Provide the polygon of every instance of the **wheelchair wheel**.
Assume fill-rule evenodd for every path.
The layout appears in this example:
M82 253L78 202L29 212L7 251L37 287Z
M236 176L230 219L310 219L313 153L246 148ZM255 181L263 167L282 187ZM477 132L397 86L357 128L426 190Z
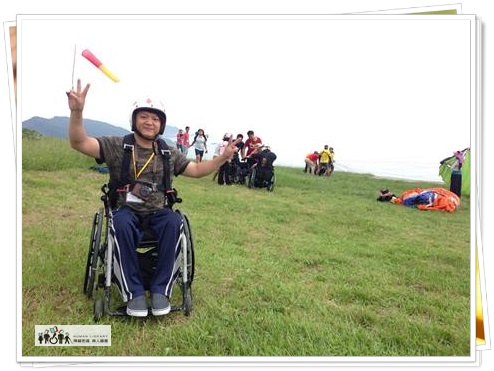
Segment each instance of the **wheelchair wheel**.
M192 296L191 287L189 286L185 291L183 296L184 304L184 313L186 316L190 316L192 309Z
M189 219L183 212L179 211L181 216L184 221L184 232L186 237L187 245L187 280L191 286L194 276L194 262L195 258L194 253L194 245L192 231L190 225Z
M248 181L248 188L253 188L255 185L255 181L257 174L256 168L253 168L249 176Z
M185 263L186 265L187 277L183 277L183 269L181 272L180 278L179 280L183 303L182 308L186 316L189 316L192 310L192 290L191 286L194 278L194 269L195 271L194 262L194 249L192 233L189 221L187 216L181 211L177 210L181 216L184 223L184 231L186 242L187 253L186 254L187 258Z
M272 192L274 189L275 187L276 177L274 173L273 175L267 189Z
M97 322L101 319L102 315L103 317L104 307L102 299L96 299L94 303L94 313L93 317L95 322Z
M103 222L103 208L100 208L98 212L94 216L91 234L85 275L83 292L87 295L88 298L91 298L93 293L95 278L98 261L99 249L101 241L102 228Z

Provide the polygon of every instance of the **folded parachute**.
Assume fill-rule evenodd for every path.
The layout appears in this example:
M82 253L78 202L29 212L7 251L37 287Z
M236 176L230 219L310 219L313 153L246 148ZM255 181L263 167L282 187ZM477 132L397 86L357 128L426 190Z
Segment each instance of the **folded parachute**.
M401 204L410 207L414 207L423 210L436 210L450 212L457 210L460 205L460 198L454 193L443 188L428 188L426 189L417 188L403 191L400 197L392 197L389 201L396 204Z

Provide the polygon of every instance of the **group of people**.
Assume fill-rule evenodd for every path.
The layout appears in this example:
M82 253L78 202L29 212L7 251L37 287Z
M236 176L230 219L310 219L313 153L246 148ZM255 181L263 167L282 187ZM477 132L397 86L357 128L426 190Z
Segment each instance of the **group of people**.
M177 148L169 147L160 137L165 131L167 117L162 103L148 98L134 103L130 108L130 127L133 133L124 137L114 136L91 137L86 134L83 113L90 84L83 87L79 79L76 87L66 92L70 114L68 133L71 147L76 150L95 159L97 163L106 163L109 169L110 207L111 220L110 233L116 242L114 255L115 265L118 269L117 286L126 305L126 312L129 316L146 317L150 311L153 316L163 316L171 311L170 299L173 287L173 270L183 222L179 214L172 209L174 201L172 179L180 175L195 178L203 177L218 171L218 184L228 184L232 181L228 175L233 162L245 162L248 166L264 166L265 161L258 162L259 156L269 150L251 129L247 133L248 138L244 143L242 133L234 140L231 134L226 134L218 145L213 160L203 160L203 156L207 151L207 136L202 129L198 129L191 143L188 126L177 135ZM155 269L148 285L144 286L140 270L136 249L148 229L157 239L157 255ZM194 145L196 153L196 162L187 158L188 149ZM133 152L125 157L126 150Z
M253 167L259 165L259 171L267 170L272 168L272 164L277 156L271 151L269 146L263 144L262 139L255 134L253 130L247 130L247 138L244 143L244 135L240 133L236 136L235 141L237 149L231 160L224 163L213 176L213 180L217 180L219 185L230 185L236 183L245 183L245 178ZM233 139L233 135L226 132L221 141L217 144L213 158L214 157L222 155L224 149Z
M216 145L214 151L213 158L222 155L229 142L234 141L237 149L230 161L226 161L219 169L214 172L213 179L221 185L229 185L236 182L243 183L242 172L246 175L249 171L260 159L261 155L265 155L270 150L269 146L264 145L262 139L255 134L253 130L247 130L247 138L244 142L244 135L240 133L234 139L232 133L225 133L222 139ZM202 162L204 155L208 153L208 136L203 129L198 129L195 133L191 141L190 127L186 125L185 129L179 129L176 136L176 147L187 157L189 148L194 147L196 163ZM271 159L273 155L271 152L270 156L263 156Z
M335 156L333 147L329 147L328 145L324 145L323 151L315 151L308 154L305 158L305 165L304 172L320 176L330 176L334 170L334 156Z
M177 148L187 157L189 147L194 147L195 153L196 162L198 163L202 162L205 153L208 153L207 142L208 137L202 128L197 130L191 143L190 142L190 127L186 125L185 130L181 129L177 132L176 141Z

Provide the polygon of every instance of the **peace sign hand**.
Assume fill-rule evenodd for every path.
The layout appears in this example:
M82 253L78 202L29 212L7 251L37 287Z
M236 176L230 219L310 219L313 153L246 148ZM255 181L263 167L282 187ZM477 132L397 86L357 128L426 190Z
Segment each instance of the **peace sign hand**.
M90 86L90 84L87 84L85 88L81 92L81 81L79 78L77 81L77 89L75 92L72 88L69 92L66 92L68 99L68 104L71 111L83 111L85 103L85 99Z
M228 145L226 146L222 155L225 160L230 161L235 153L238 152L238 148L236 145L242 140L239 138L233 141L232 137L230 137Z

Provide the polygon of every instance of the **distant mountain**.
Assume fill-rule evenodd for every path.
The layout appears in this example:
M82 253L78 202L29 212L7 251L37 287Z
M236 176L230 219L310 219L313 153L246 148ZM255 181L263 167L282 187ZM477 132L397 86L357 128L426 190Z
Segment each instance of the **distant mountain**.
M68 131L69 117L63 116L56 116L50 119L49 119L36 116L22 122L22 128L34 130L46 136L68 139ZM123 136L130 133L130 131L118 126L112 125L105 122L84 118L84 125L87 135L96 137L101 136ZM169 137L175 137L178 130L177 127L166 125L164 136ZM165 138L168 144L174 144L172 140Z

